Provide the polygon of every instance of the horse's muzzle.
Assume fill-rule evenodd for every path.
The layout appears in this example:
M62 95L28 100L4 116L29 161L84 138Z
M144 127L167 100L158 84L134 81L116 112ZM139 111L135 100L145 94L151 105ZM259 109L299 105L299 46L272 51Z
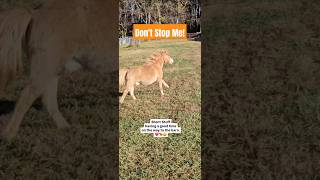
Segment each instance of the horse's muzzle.
M169 64L173 64L174 60L171 58L170 57Z

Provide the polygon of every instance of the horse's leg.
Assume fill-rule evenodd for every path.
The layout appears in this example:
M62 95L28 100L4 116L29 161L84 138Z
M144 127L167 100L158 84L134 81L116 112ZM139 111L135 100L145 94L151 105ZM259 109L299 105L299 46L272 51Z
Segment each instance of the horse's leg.
M134 94L134 86L136 83L132 80L128 80L126 84L126 91L127 89L130 93L131 97L135 100L136 100L136 98Z
M134 94L134 88L135 82L131 80L128 80L126 83L126 88L121 98L120 103L124 103L123 102L125 98L128 93L129 91L130 93L130 94L135 101L136 99L136 98Z
M41 94L43 90L39 84L33 84L31 83L26 86L22 92L22 93L15 108L14 112L10 120L5 128L2 133L2 137L8 140L12 139L17 133L22 120L25 114L31 106L35 99L39 97Z
M169 86L163 79L162 81L163 85L167 88L169 88Z
M30 80L27 86L23 90L19 99L17 103L13 114L10 120L2 133L3 137L9 140L13 138L17 133L22 120L25 114L28 110L34 101L44 93L46 89L47 84L49 80L54 78L58 68L58 63L54 63L53 59L58 59L60 58L50 56L50 58L41 52L34 54L31 60L31 64L30 69L31 69L30 76ZM58 53L52 53L55 54L60 54Z
M122 104L125 98L128 93L129 92L127 88L124 90L122 97L121 95L120 103Z
M159 78L158 81L161 94L162 97L164 95L163 88L162 86L163 82L162 78Z
M131 85L129 89L131 97L135 100L136 100L136 98L134 94L134 85Z
M62 115L60 111L59 111L57 99L58 81L58 77L56 77L49 81L48 83L45 90L43 95L42 98L43 103L51 116L55 122L58 128L62 128L69 127L69 124Z

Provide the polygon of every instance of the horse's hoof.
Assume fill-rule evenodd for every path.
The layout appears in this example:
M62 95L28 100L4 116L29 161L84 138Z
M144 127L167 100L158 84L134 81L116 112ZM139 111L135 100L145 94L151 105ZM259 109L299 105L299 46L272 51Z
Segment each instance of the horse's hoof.
M53 119L56 123L58 129L62 129L70 127L70 125L63 116L60 112L58 112L54 114L53 115L52 117Z

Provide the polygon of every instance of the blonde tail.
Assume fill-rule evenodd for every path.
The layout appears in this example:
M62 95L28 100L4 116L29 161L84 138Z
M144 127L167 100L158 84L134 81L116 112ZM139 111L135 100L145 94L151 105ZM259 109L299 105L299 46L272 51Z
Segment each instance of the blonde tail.
M129 69L120 69L119 72L119 89L120 87L121 86L122 86L126 84L126 75Z
M22 46L28 26L31 21L31 14L27 10L23 9L14 9L0 14L0 92L3 91L7 84L15 78L17 74L22 68Z

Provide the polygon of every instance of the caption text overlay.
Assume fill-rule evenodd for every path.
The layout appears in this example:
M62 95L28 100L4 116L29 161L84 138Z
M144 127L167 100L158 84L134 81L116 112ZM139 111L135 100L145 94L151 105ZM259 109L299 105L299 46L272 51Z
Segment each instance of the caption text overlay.
M170 39L187 39L187 25L185 24L134 24L133 27L133 39L136 40L151 40Z

